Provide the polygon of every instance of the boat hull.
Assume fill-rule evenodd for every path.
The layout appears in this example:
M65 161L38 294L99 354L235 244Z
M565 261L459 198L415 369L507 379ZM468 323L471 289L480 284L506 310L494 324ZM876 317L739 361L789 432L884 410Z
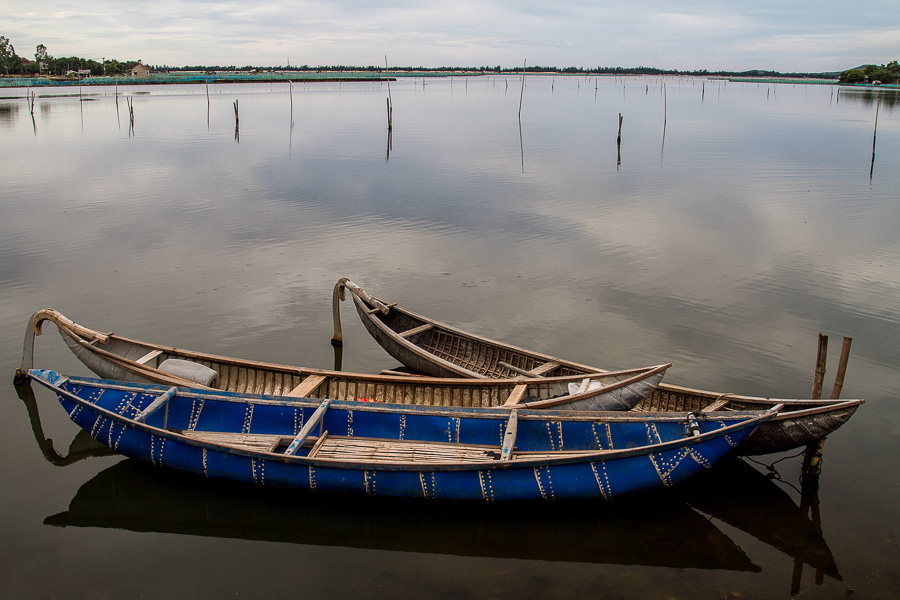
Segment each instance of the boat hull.
M770 412L700 420L701 434L692 438L682 417L661 414L658 419L638 419L629 416L573 417L554 411L523 411L518 422L516 457L509 461L476 457L462 460L428 458L430 452L457 453L464 450L498 457L508 420L492 409L436 409L414 406L400 408L341 402L328 408L318 438L337 437L330 454L323 457L324 446L294 456L250 445L247 440L290 438L320 405L310 401L286 401L282 398L184 390L175 391L164 411L159 410L141 423L139 419L167 388L83 378L65 378L54 372L32 370L32 378L56 392L63 407L77 425L117 453L147 461L155 465L250 484L375 495L465 500L498 501L574 498L609 498L641 490L671 486L706 468L734 449L759 423L774 415ZM427 447L426 458L395 459L400 447ZM390 447L384 456L378 450L360 455L353 443L369 444L373 448Z

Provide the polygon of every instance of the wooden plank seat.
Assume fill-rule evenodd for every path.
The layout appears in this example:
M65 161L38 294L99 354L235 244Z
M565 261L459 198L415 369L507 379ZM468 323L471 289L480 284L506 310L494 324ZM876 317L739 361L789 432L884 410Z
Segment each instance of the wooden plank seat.
M135 360L138 364L145 365L150 361L163 353L163 350L156 349L148 352L141 357Z
M712 412L718 410L732 402L733 396L732 394L723 394L723 395L716 400L716 401L702 409L702 412Z
M430 330L434 327L434 323L425 323L425 324L415 327L399 333L400 336L406 339L411 337L419 333Z
M150 416L159 410L168 403L168 402L175 394L178 388L172 387L160 395L149 405L145 408L134 418L135 422L141 423L145 422Z
M506 401L505 400L504 406L511 406L517 404L522 401L525 396L527 392L528 386L527 384L520 384L515 386Z
M542 376L547 373L559 367L560 363L556 361L548 361L532 369L529 373L535 376Z
M545 374L560 366L560 363L555 361L549 361L541 364L530 370L526 370L506 362L502 361L497 361L498 365L519 374L529 377L536 378L541 377Z
M306 397L315 391L327 378L325 375L310 375L288 393L286 396L303 398Z

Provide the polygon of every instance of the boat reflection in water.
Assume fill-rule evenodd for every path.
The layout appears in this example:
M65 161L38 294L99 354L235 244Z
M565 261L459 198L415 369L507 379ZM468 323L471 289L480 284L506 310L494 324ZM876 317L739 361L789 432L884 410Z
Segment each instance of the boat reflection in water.
M734 458L672 489L634 495L606 502L599 511L596 502L514 503L490 505L346 496L248 486L161 469L133 459L123 460L103 470L81 486L66 511L45 518L45 524L63 527L92 527L289 543L479 557L758 572L762 570L715 523L716 519L744 532L795 559L793 590L799 589L803 564L815 568L817 584L826 576L841 579L835 561L821 533L814 489L806 491L799 506L781 486L741 459ZM49 461L62 466L87 457L109 455L110 450L79 432L65 457L58 454L44 436L31 386L16 387L30 417L37 443Z
M798 593L803 564L809 565L816 570L816 584L822 584L824 574L838 580L842 579L830 549L823 537L819 512L817 491L814 486L806 486L800 493L801 498L799 507L783 488L743 460L733 457L723 461L712 470L698 475L677 490L688 505L699 511L747 533L793 558L795 563L791 593Z
M669 494L644 494L606 504L598 511L596 502L534 503L486 505L317 494L286 490L258 488L166 471L129 459L105 469L81 487L66 511L46 518L44 523L56 526L109 527L132 530L319 545L483 557L713 569L757 572L761 569L707 519Z

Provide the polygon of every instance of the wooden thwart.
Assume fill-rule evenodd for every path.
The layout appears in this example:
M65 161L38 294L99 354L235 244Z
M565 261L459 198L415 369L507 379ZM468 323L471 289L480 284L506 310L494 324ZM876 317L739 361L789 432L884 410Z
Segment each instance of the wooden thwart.
M143 423L153 414L165 405L175 394L177 390L177 387L172 387L157 398L137 415L134 420L139 423Z
M517 373L529 377L536 378L540 377L556 368L560 366L560 363L555 361L549 361L538 366L531 370L526 370L515 366L509 363L502 361L497 361L498 365Z
M531 371L525 370L503 361L497 361L498 365L519 374L529 377L538 377L537 375L533 375Z
M560 366L560 363L555 361L550 361L540 365L528 372L536 376L541 376L555 369Z
M404 338L408 338L413 336L419 333L430 330L434 327L434 323L427 323L402 332L399 335Z
M303 398L314 392L327 378L325 375L310 375L288 393L287 392L286 396Z
M711 404L702 409L702 412L712 412L721 409L732 401L732 394L724 394L724 395Z
M145 365L151 360L157 357L164 352L161 350L158 349L150 351L143 356L135 361L139 364Z
M525 396L527 392L528 386L527 384L521 384L515 386L504 404L506 406L511 406L520 403Z

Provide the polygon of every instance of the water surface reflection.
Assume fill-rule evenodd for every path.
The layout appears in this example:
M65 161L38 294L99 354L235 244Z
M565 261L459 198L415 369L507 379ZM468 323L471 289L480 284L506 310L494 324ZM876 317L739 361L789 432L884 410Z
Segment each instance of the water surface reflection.
M740 471L741 483L725 474L698 481L681 492L612 505L638 533L629 538L604 506L586 509L583 532L574 518L515 508L522 527L495 511L466 525L467 511L404 506L413 521L407 529L383 505L360 503L376 515L365 523L358 507L334 499L357 529L391 530L417 541L404 553L398 533L368 536L352 547L349 534L328 535L341 525L323 500L201 484L137 467L90 492L113 458L83 459L67 469L53 469L39 450L27 451L34 436L55 462L83 455L81 440L68 451L44 438L75 434L64 414L54 407L39 430L17 402L4 402L0 454L9 485L3 500L2 532L9 541L0 559L21 568L8 582L10 594L48 583L47 548L97 547L97 556L82 553L46 597L83 589L86 595L129 595L137 577L162 571L136 568L148 555L162 561L172 583L199 593L257 592L236 573L265 572L277 590L370 593L342 574L365 572L396 597L435 590L449 595L582 597L601 586L611 597L768 597L791 589L792 561L821 573L822 586L807 575L800 586L806 597L844 593L847 586L871 596L892 594L900 583L895 559L900 492L896 480L900 385L900 120L889 95L881 94L876 161L871 171L876 96L826 86L756 85L693 78L528 78L520 123L518 86L508 92L505 78L392 82L393 131L386 131L384 85L371 84L110 87L90 90L95 102L79 102L77 89L41 90L33 119L22 97L0 100L3 193L0 193L0 344L9 377L20 360L23 322L38 308L52 306L87 324L139 338L245 358L330 369L336 359L330 344L333 283L342 276L412 309L489 337L609 369L672 361L668 383L778 397L808 396L819 330L855 338L843 394L868 403L829 440L819 510L827 526L827 546L814 518L815 502L805 502L796 491ZM343 368L374 372L395 365L354 320L346 319ZM241 520L234 538L219 518L194 514L173 496L190 496L236 518L269 502L276 517L260 517L262 533L252 540L254 523ZM81 368L54 335L38 342L36 365L64 370ZM110 527L42 527L43 518L61 511L84 524L114 522ZM264 539L294 517L290 505L304 508L297 528L287 524L283 544ZM298 555L315 565L302 583L287 577ZM235 143L234 101L240 99L240 144ZM160 494L159 506L141 506L135 496ZM621 166L615 144L619 114L623 115ZM701 539L664 517L695 523ZM201 535L183 535L170 522L186 523ZM772 503L787 522L759 508ZM149 576L139 581L153 590L162 584ZM93 586L118 581L115 594ZM138 135L130 135L130 102ZM74 499L90 495L105 505Z

